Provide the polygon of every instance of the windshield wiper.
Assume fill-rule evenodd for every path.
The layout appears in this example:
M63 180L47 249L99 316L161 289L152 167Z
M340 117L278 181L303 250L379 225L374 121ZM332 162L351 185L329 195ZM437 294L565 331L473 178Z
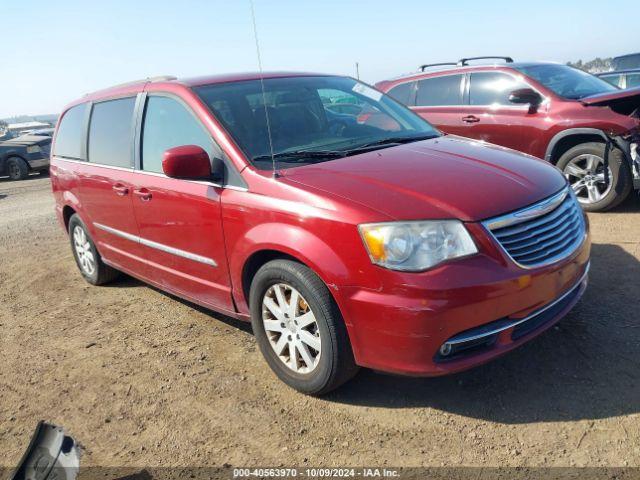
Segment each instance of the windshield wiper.
M260 155L252 158L252 161L271 161L272 158L282 162L308 162L314 160L325 160L344 157L345 153L340 151L326 150L294 150L292 151L280 152L273 155Z
M381 139L363 144L348 150L343 150L344 154L348 155L371 149L380 146L391 146L435 138L440 135L434 134L428 134L430 135L412 136L409 137L405 136L390 137Z

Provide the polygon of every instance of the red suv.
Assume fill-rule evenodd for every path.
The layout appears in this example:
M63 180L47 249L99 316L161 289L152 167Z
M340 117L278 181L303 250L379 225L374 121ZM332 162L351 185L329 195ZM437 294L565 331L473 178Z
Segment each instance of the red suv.
M590 247L586 219L564 177L548 163L507 150L440 134L424 120L382 93L349 77L277 73L222 76L180 81L166 78L139 82L88 95L73 103L63 113L54 139L51 174L58 218L69 235L74 256L84 278L94 286L108 282L121 271L188 300L242 320L249 320L266 361L283 381L310 395L327 392L352 377L360 366L412 375L439 375L462 370L487 361L522 344L555 323L578 301L586 286ZM339 103L357 105L350 113L337 113L329 106ZM375 112L373 125L358 113Z
M597 77L565 65L549 63L514 63L510 57L475 57L452 63L423 65L420 73L378 83L377 87L403 103L443 131L515 149L551 162L563 171L585 210L600 211L612 208L625 199L633 187L640 190L640 88L622 91ZM507 63L495 65L468 65L470 60L501 58ZM438 71L429 70L438 66Z

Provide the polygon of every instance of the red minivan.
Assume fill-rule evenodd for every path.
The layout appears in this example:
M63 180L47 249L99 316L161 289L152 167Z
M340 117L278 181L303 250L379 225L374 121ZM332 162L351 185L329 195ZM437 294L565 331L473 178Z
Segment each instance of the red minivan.
M170 77L140 81L85 96L66 108L57 126L52 153L51 176L57 214L68 236L80 272L91 285L104 284L123 272L194 303L250 322L266 362L285 383L307 394L323 394L351 378L360 366L401 374L431 376L459 371L485 362L520 345L550 327L571 309L586 288L590 249L587 221L563 175L548 163L503 148L441 133L400 103L353 78L314 74L273 73L218 76L179 81Z

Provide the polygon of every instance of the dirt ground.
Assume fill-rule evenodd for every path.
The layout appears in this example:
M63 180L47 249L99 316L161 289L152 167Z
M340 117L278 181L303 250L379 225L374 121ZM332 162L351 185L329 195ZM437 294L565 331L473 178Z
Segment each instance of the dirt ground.
M559 325L518 350L490 364L462 374L436 379L401 378L362 371L351 383L319 400L298 394L278 381L263 361L247 325L203 310L128 278L106 287L90 287L76 270L67 239L55 220L49 179L36 177L22 182L0 181L0 437L1 465L14 466L19 460L39 419L62 425L85 447L82 466L367 466L574 466L640 466L640 201L636 195L613 213L590 215L594 243L590 286L582 301Z

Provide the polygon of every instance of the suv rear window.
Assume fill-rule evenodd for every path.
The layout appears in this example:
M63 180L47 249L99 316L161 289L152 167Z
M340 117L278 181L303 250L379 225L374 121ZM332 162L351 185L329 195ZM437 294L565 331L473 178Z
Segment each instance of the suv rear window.
M91 116L89 132L88 156L89 162L105 165L123 167L132 167L132 131L135 97L121 99L106 101L94 104Z
M387 94L396 100L406 105L410 104L413 88L414 82L408 82L396 86L390 89Z
M515 90L528 87L526 84L507 74L498 72L478 72L476 73L471 73L469 93L469 103L472 105L514 105L509 100L509 94Z
M461 105L462 101L461 82L464 75L445 75L447 76L434 77L425 79L418 81L418 88L416 102L416 106L440 106Z
M84 133L85 116L86 112L87 104L82 104L73 107L68 110L61 119L56 135L54 149L54 155L71 159L84 160L82 144Z

